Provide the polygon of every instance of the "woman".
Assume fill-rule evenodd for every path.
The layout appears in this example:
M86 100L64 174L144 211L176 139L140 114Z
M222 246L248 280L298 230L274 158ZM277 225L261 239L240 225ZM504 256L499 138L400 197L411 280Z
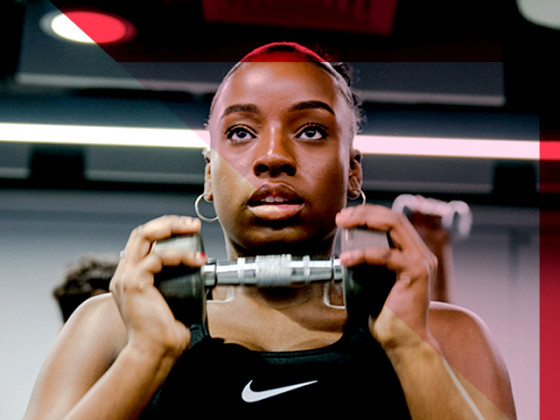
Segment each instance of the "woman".
M362 324L348 323L339 288L332 283L321 283L291 288L265 289L238 286L227 300L208 302L208 331L195 325L189 329L175 318L154 284L154 276L165 266L185 265L195 267L206 264L205 254L167 250L153 252L153 243L177 235L194 234L200 230L200 220L170 215L152 221L132 232L111 285L112 295L95 298L82 305L63 330L40 374L25 419L130 418L185 418L199 414L237 414L255 418L265 415L319 416L334 417L355 410L373 418L456 419L487 418L516 418L508 374L480 319L464 310L444 304L429 305L429 279L435 269L435 260L407 220L382 207L366 205L344 209L347 198L360 197L361 176L360 155L351 145L359 122L359 108L346 80L331 64L299 45L282 43L265 46L249 54L225 78L214 99L209 120L212 151L207 154L204 198L213 202L224 232L229 257L286 253L319 257L331 256L337 228L362 227L388 233L395 248L389 250L372 247L342 253L341 262L349 267L361 265L384 266L396 273L397 279L379 315Z

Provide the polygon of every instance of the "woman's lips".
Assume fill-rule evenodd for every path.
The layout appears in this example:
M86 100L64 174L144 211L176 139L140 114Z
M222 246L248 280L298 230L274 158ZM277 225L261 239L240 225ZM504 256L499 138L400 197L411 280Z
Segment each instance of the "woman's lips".
M249 206L249 208L253 213L257 217L264 220L276 221L277 220L282 220L293 217L300 211L304 204L263 204L265 205L253 206Z
M248 207L256 217L265 220L274 221L287 219L296 215L304 207L304 201L290 186L283 184L266 183L260 186L251 196L248 202Z

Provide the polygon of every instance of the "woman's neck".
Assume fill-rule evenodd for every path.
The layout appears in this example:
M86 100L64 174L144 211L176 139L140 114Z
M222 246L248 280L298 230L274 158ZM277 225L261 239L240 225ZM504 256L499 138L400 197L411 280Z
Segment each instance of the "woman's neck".
M340 287L333 287L334 283L327 281L330 279L325 279L328 283L322 281L304 285L296 285L292 287L271 287L267 288L247 286L235 286L236 294L240 293L244 297L249 298L260 304L277 309L283 309L301 306L311 302L332 302L333 307L343 305ZM226 238L226 247L229 260L235 260L241 257L250 257L258 255L276 255L289 254L296 258L308 255L312 258L320 259L331 258L333 249L334 238L316 242L312 244L308 241L294 244L293 243L281 244L277 243L248 249L238 245Z
M257 303L278 310L286 310L291 308L300 307L307 304L315 302L322 302L324 298L324 289L325 285L322 281L308 285L297 287L284 287L262 288L246 286L238 288L238 293L240 293L245 297L251 299Z
M309 256L316 259L328 258L332 257L334 238L320 243L311 243L307 242L297 243L278 243L256 246L252 248L246 248L240 245L234 243L226 238L226 249L229 260L235 260L240 257L249 257L259 255L278 255L289 254L295 257Z

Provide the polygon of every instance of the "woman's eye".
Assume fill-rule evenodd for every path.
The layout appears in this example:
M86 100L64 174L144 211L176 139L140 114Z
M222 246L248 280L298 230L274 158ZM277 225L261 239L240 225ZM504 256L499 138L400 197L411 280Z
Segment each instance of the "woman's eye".
M255 138L255 135L252 133L247 129L243 127L234 127L230 129L226 132L226 134L227 138L233 141L240 142L247 141Z
M297 138L300 138L306 140L321 140L327 137L327 132L324 128L317 126L308 126L303 129L297 134Z

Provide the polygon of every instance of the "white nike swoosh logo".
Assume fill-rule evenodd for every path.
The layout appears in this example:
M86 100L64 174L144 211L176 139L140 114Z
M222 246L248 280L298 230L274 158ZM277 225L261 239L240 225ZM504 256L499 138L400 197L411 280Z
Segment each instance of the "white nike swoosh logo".
M254 391L250 388L253 381L252 379L244 388L242 392L242 398L245 402L250 403L257 402L263 400L307 386L319 381L315 380L292 385L261 391Z

